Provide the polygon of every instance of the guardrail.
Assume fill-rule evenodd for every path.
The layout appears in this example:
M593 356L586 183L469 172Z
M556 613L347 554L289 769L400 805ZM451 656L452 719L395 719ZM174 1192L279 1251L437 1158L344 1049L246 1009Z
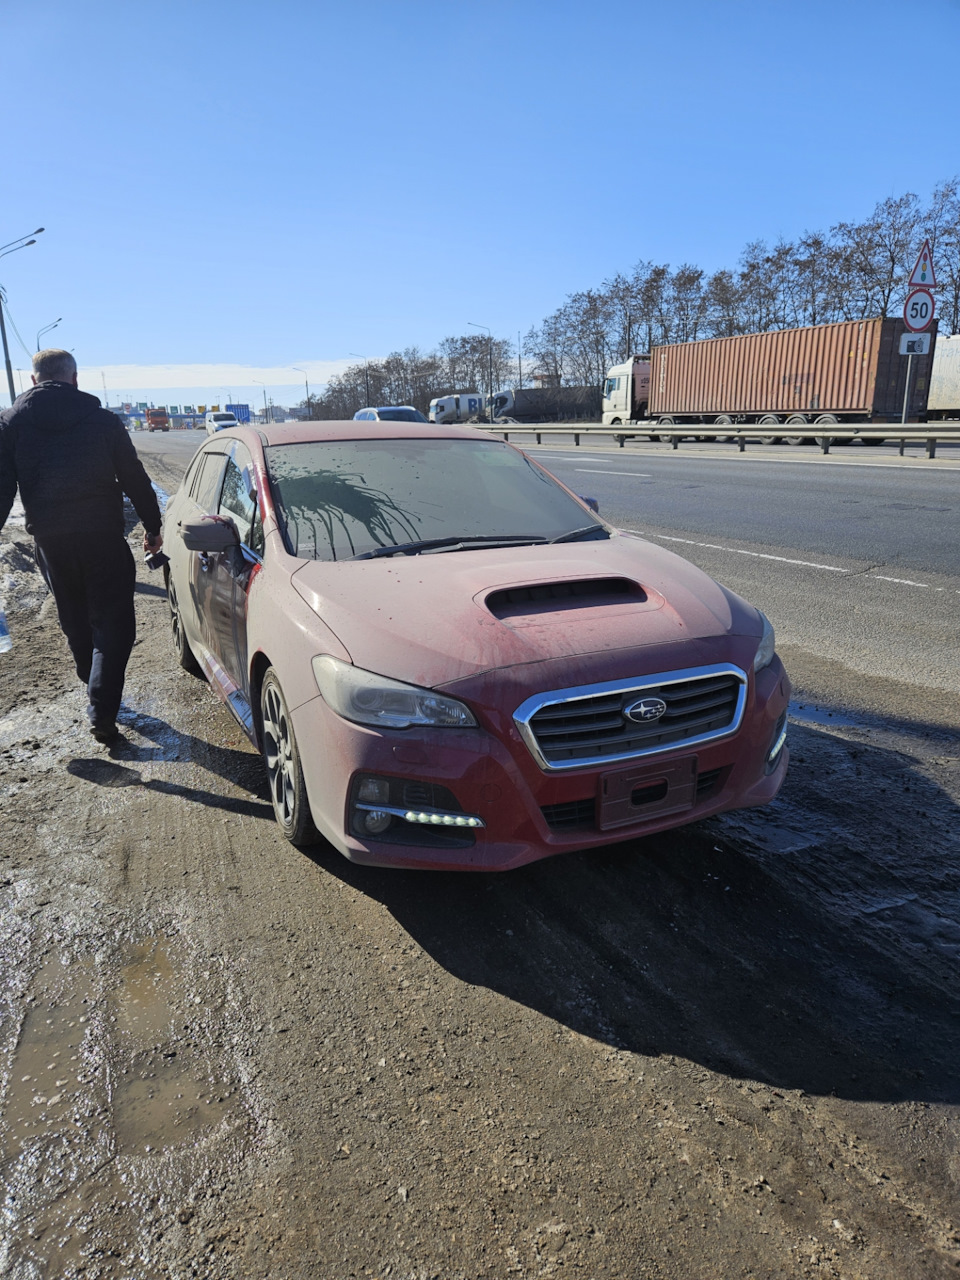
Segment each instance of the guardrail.
M831 444L850 443L857 439L868 441L899 440L899 452L902 457L907 443L925 444L928 458L935 458L937 444L941 442L960 442L960 425L910 424L914 429L905 432L900 424L890 424L885 428L858 429L837 424L837 428L826 434L823 427L802 429L791 426L788 432L784 430L785 424L778 424L779 434L771 430L758 431L757 426L706 429L696 424L682 431L664 429L652 421L648 426L636 423L637 429L627 432L617 427L589 424L574 426L539 424L479 424L481 428L508 440L512 434L535 434L537 444L541 444L543 435L573 435L575 445L579 446L581 436L602 435L615 439L621 449L627 440L656 436L662 442L670 442L675 451L683 439L737 444L740 452L744 452L749 439L761 444L766 440L802 439L819 445L822 453L829 455Z

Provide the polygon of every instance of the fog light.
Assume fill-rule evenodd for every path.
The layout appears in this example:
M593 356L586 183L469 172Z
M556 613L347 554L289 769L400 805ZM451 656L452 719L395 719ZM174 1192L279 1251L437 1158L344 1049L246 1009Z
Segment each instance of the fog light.
M381 834L388 829L393 820L393 815L388 811L376 809L372 809L364 812L362 816L362 825L366 833L373 835Z

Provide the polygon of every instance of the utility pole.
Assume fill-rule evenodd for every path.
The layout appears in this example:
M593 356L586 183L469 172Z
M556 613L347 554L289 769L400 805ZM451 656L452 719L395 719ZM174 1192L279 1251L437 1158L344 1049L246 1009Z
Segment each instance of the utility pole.
M522 389L522 355L521 332L518 330L518 383L519 389Z

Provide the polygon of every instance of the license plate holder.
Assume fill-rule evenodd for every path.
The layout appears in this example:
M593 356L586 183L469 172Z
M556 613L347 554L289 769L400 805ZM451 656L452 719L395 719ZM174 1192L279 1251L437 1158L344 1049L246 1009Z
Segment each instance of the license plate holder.
M598 786L598 828L603 831L691 809L695 801L698 769L698 756L691 755L659 763L640 763L604 773L600 778Z

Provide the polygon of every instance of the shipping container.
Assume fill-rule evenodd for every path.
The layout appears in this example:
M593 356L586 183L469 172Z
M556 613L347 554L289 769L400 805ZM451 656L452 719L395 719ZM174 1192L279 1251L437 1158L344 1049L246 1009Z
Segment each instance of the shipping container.
M487 398L487 407L492 420L502 419L517 422L552 422L575 421L600 422L601 408L601 388L597 386L548 386L529 388L505 388Z
M960 419L960 333L951 337L939 338L936 344L930 381L927 417L929 421Z
M900 422L903 411L908 369L911 365L907 421L925 421L933 353L908 359L900 354L900 339L907 331L902 319L877 318L656 347L651 351L650 416L662 425L696 423L726 425L756 422L772 430L777 424L801 425L818 422Z

